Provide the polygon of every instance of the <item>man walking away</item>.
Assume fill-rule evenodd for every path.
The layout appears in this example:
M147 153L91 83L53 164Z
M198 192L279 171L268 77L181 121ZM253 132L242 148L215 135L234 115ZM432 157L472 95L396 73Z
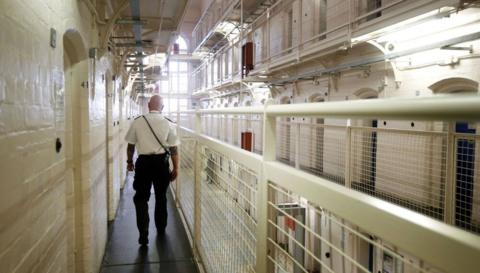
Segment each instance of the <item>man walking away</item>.
M170 182L176 179L178 172L178 158L177 147L180 143L173 126L170 123L161 113L163 109L163 100L159 95L153 95L148 103L149 113L143 116L137 117L132 123L124 139L128 142L127 153L127 169L131 171L135 170L133 187L136 192L133 199L135 204L137 225L139 232L139 237L138 241L140 245L144 246L148 244L149 219L148 209L148 201L150 197L151 188L153 183L155 195L155 223L157 230L157 236L163 236L167 223L167 205L166 192ZM136 146L138 157L134 166L133 157ZM169 157L171 156L173 167L172 171L169 170Z

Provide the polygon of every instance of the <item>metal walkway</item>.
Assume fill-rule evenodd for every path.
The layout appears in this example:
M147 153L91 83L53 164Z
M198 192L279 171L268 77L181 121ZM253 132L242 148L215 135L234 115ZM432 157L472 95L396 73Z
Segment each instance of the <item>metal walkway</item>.
M148 272L175 273L179 272L186 273L195 273L199 272L193 259L193 256L188 239L178 212L169 190L167 195L168 203L168 224L165 236L157 238L156 231L153 220L154 196L153 192L149 202L150 218L149 243L148 247L141 247L138 243L138 232L136 226L133 198L134 191L132 187L132 183L133 177L129 177L124 189L121 194L121 198L116 218L110 227L109 232L109 236L105 255L102 264L101 273L108 273L112 272L119 273L127 272L132 273Z

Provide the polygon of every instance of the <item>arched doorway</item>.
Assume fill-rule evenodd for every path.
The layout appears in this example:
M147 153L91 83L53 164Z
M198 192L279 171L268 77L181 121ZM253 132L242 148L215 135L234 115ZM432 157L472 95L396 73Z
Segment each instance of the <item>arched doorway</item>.
M452 212L455 218L450 220L455 223L455 225L468 230L480 231L480 216L472 212L480 210L479 200L475 200L475 197L479 196L480 184L478 174L479 165L478 160L480 153L480 140L477 136L479 131L479 124L466 121L455 121L457 122L443 125L444 131L454 135L454 162L455 178L453 182L455 186L454 201L455 208ZM437 82L429 86L434 94L448 94L453 95L474 94L479 92L479 83L470 79L458 77L452 77ZM448 144L445 139L444 148ZM450 166L444 166L445 169Z
M88 138L85 133L87 128L83 128L84 124L88 124L88 113L82 107L82 101L88 100L88 93L85 97L85 92L88 92L88 63L87 55L83 40L79 33L75 30L67 30L63 37L63 49L65 96L65 128L66 168L66 185L67 218L66 223L68 235L67 244L67 259L69 272L80 272L84 270L84 229L85 225L83 217L84 211L83 181L88 179L88 170L87 165L82 162L82 152L88 145Z

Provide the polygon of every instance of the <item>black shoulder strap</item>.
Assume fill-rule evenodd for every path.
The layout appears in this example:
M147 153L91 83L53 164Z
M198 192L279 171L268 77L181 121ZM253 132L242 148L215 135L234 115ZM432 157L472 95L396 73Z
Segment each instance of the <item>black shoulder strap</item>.
M151 131L154 136L158 142L160 144L167 154L170 154L169 150L165 147L156 135L150 124L145 116L143 114L142 118L143 117Z
M166 117L164 117L166 120L172 123L176 124L176 122L175 122L170 119Z

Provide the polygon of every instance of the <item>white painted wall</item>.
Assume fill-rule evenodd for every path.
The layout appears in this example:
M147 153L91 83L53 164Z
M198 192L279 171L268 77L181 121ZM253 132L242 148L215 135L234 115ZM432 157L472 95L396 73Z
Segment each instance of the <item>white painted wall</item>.
M97 31L92 28L90 13L81 1L1 1L0 10L2 64L0 68L0 150L4 156L0 160L1 182L0 187L0 263L4 272L73 272L75 266L79 272L98 272L106 243L108 211L114 212L118 203L120 183L123 178L124 160L120 155L124 153L124 148L119 140L123 133L116 125L112 132L112 143L106 144L106 114L110 111L112 117L122 124L125 118L124 111L119 105L119 96L107 112L106 105L105 83L101 79L108 69L113 72L112 57L108 54L95 61L84 58L82 73L74 72L71 83L65 83L64 64L63 35L68 30L77 31L84 44L84 57L89 47L97 47ZM82 145L78 153L83 164L77 177L73 175L72 166L79 166L73 155L76 147L73 142L75 129L70 121L75 115L82 132L75 136ZM113 155L110 187L107 187L107 164L106 145L110 146ZM50 48L50 28L56 29L57 37L56 48ZM60 154L55 152L55 140L58 136L64 145ZM65 86L72 85L73 93L65 93ZM89 88L81 88L79 83L89 81ZM107 201L107 188L110 193L111 201ZM119 80L111 84L118 87Z

